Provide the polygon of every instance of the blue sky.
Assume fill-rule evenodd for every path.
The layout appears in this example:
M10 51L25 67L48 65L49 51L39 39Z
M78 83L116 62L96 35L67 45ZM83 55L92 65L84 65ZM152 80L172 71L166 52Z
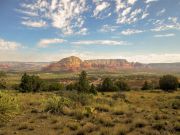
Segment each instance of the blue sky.
M61 58L73 55L78 56L83 59L114 58L124 58L130 61L137 61L146 63L155 62L180 62L180 0L30 0L0 0L0 61L56 61L61 59Z

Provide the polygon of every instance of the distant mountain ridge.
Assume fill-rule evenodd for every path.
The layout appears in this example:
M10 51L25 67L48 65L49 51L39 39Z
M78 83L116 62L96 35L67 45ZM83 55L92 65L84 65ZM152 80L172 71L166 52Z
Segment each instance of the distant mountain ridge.
M125 59L102 59L86 60L82 60L78 57L74 56L72 56L64 58L57 62L0 62L0 70L7 71L35 71L54 72L68 71L73 72L81 70L106 70L110 71L123 70L149 70L171 71L180 71L180 63L153 63L147 64L136 62L129 62Z

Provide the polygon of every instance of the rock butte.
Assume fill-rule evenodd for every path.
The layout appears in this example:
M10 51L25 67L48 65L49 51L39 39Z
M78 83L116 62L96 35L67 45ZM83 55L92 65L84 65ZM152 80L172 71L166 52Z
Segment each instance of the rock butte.
M75 56L69 56L71 57L64 58L59 61L60 62L54 63L53 63L49 65L42 70L47 71L76 71L84 69L87 70L95 69L93 70L103 69L112 70L127 69L142 68L146 66L147 65L135 62L128 62L127 60L123 59L104 59L88 60L84 60L84 61L79 58Z

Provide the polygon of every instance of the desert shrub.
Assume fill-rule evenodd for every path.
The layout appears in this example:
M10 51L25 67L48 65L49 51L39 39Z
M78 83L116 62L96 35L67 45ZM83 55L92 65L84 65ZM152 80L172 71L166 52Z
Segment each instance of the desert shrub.
M131 90L130 89L129 85L124 81L120 80L115 83L115 84L118 88L118 90L127 91Z
M134 122L134 126L137 128L142 128L146 126L147 125L147 121L146 121L142 119L136 119Z
M7 87L6 81L4 79L0 79L0 89L6 89Z
M92 103L93 97L92 95L84 93L73 93L75 94L71 94L69 97L71 100L77 103L80 103L82 105L88 105Z
M180 100L178 99L176 99L172 101L172 108L175 109L180 109Z
M172 91L177 90L178 86L178 81L177 77L170 75L167 75L163 76L161 79L160 77L159 84L161 89L165 91Z
M114 85L112 80L109 78L105 78L102 83L102 84L98 86L100 86L99 90L104 92L113 91L117 91L118 90L117 86Z
M58 96L52 96L52 97L48 99L45 107L45 111L48 112L55 114L63 114L63 109L66 107L70 107L71 103L71 100L69 99Z
M16 98L11 96L6 93L0 92L0 123L3 122L7 122L7 121L18 113L19 107L18 103Z
M54 82L49 84L49 89L50 91L54 91L63 90L64 89L64 85L59 83Z
M142 90L152 90L153 88L152 84L147 81L145 81L141 89Z

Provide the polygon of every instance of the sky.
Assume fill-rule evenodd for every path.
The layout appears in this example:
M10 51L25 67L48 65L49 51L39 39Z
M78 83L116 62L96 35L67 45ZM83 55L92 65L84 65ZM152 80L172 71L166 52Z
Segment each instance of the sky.
M15 61L38 62L58 61L62 58L70 56L77 56L84 60L87 59L126 59L129 61L140 62L145 63L180 62L180 0L30 0L0 0L0 61Z

